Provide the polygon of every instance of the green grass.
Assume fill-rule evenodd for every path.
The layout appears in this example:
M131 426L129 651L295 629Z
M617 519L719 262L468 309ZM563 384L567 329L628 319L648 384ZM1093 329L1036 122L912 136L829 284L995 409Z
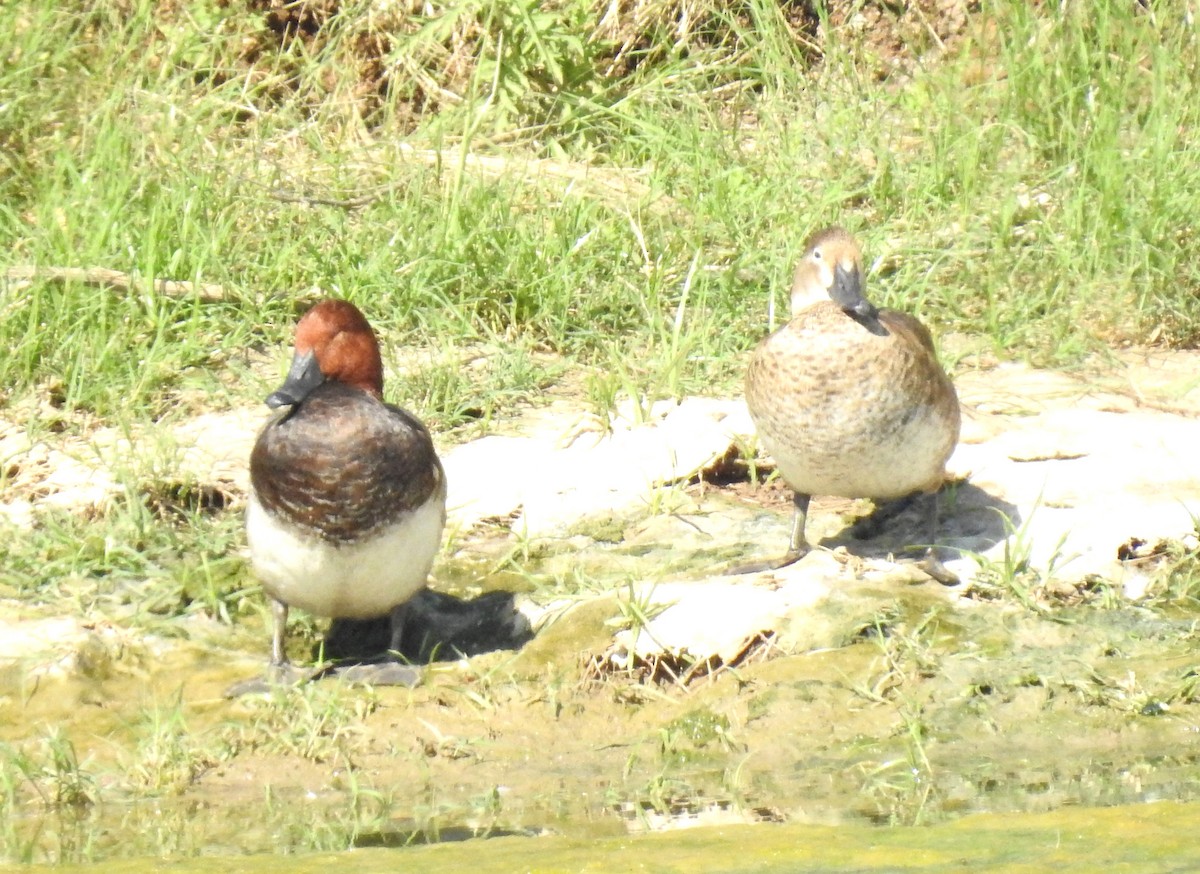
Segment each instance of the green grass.
M0 572L0 597L18 599L25 604L68 605L83 616L96 612L122 615L131 621L160 625L163 620L199 613L225 622L250 610L246 576L237 549L242 536L240 519L234 514L186 513L170 521L158 517L141 504L122 499L96 520L65 512L41 514L32 532L9 526L0 527L0 540L7 558Z
M687 34L619 56L623 75L606 75L629 34L592 35L593 19L578 2L557 19L514 1L454 5L403 39L391 32L383 68L398 81L424 62L425 79L459 95L426 115L413 115L413 87L383 87L352 60L371 21L366 4L345 4L314 39L282 40L245 8L198 12L151 4L7 4L13 26L0 35L1 252L10 264L107 267L140 275L219 283L229 298L216 304L152 293L43 283L11 293L2 304L0 377L12 396L60 383L66 404L108 417L161 415L185 384L210 388L246 347L273 351L286 342L298 301L315 289L357 299L394 343L511 341L564 354L580 365L626 361L630 347L649 350L629 385L661 396L735 384L740 355L763 331L770 288L779 294L806 233L820 223L844 221L865 237L876 297L920 312L939 328L983 336L1000 354L1066 364L1112 340L1191 343L1198 337L1197 241L1185 218L1195 212L1196 39L1178 6L1111 3L1061 12L1008 2L987 3L966 37L907 76L878 81L848 29L827 28L818 50L769 3L711 7ZM280 192L338 199L374 192L379 197L355 209L277 200ZM453 64L442 43L469 18L482 26Z

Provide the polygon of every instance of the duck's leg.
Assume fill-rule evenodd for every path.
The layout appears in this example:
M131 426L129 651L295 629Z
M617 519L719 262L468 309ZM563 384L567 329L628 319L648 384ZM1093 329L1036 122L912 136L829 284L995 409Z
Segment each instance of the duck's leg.
M387 685L414 686L420 682L422 674L419 668L403 662L402 647L405 625L408 613L409 601L393 607L390 613L390 638L387 656L384 661L369 664L351 665L338 670L338 676L346 680L380 686Z
M779 567L784 567L802 558L810 549L805 536L805 531L811 495L793 492L793 522L788 551Z
M793 491L793 519L788 551L781 558L758 561L735 565L724 572L729 575L737 575L775 570L791 565L806 555L811 550L805 536L806 523L811 496Z
M931 496L929 503L930 508L928 520L928 541L929 545L924 556L917 565L927 574L940 583L948 586L957 585L962 581L942 563L937 554L936 542L939 528L940 489Z
M273 621L272 644L271 665L273 669L279 669L287 667L289 663L285 650L286 628L289 612L288 605L272 597L271 602Z
M270 598L273 618L271 657L266 677L242 681L232 684L224 693L226 698L235 698L243 695L267 693L280 686L294 685L312 677L314 673L298 669L291 665L287 657L285 648L286 628L289 609L286 604L276 599Z
M271 661L268 673L268 681L278 685L293 685L319 676L321 669L307 670L297 668L290 663L285 646L289 608L287 604L272 597L271 602L273 620Z
M404 603L394 606L390 612L390 618L391 632L389 646L389 655L393 658L400 658L405 624L408 612L409 600Z
M410 601L392 607L390 614L390 637L388 651L385 660L368 664L355 664L336 669L335 674L343 680L381 686L389 685L414 686L420 682L423 674L418 667L402 662L402 652L403 634Z
M960 581L957 576L944 565L939 558L935 546L939 528L940 490L931 495L927 501L928 513L926 521L927 531L926 541L929 545L923 557L917 562L917 566L931 577L944 585L957 585ZM877 508L868 516L858 521L851 529L852 536L861 540L872 538L878 534L886 524L910 507L923 493L917 492L902 498L891 501Z

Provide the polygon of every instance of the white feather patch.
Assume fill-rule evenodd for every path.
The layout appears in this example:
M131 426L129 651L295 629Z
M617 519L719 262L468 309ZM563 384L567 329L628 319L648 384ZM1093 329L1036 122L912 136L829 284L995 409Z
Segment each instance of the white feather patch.
M424 504L367 541L337 546L304 532L267 512L252 493L245 515L252 565L266 592L280 602L320 616L363 619L386 615L392 608L410 599L425 583L441 541L445 518L445 494L440 490Z

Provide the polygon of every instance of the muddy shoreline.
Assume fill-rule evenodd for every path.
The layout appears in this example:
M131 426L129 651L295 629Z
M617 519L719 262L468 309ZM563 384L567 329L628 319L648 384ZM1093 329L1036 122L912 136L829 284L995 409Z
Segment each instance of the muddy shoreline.
M681 430L708 438L738 421L734 402L705 401L670 408L656 421L575 434L576 417L542 411L505 432L446 452L448 471L477 490L451 494L458 522L430 586L452 600L506 592L509 612L527 622L532 639L458 654L441 651L415 688L374 688L333 680L229 700L225 689L264 670L267 637L264 609L226 622L199 613L152 621L134 602L118 613L64 614L59 603L0 602L4 644L0 737L8 762L7 858L62 861L397 846L497 835L595 840L704 824L932 825L963 817L1200 799L1200 662L1197 657L1195 509L1195 452L1197 392L1170 395L1174 410L1130 400L1108 382L1014 369L961 385L969 418L947 530L964 585L945 588L914 573L902 550L920 513L899 516L878 538L855 540L848 528L871 507L855 502L818 501L812 518L823 547L790 569L741 577L722 576L720 567L749 551L770 553L787 538L786 495L772 482L728 476L730 436L664 455ZM513 477L500 484L469 476L497 456L550 458L548 446L594 458L599 477L554 485ZM1073 466L1120 451L1131 461L1107 478ZM325 627L302 619L294 657L309 658ZM1155 441L1154 453L1116 445L1125 437Z

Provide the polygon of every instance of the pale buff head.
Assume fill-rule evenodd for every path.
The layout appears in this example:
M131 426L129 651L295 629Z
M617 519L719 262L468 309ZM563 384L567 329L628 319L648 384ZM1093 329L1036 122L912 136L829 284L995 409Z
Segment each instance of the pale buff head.
M791 294L791 312L793 316L822 301L831 300L848 313L873 319L878 310L865 298L861 250L855 238L845 229L834 226L817 231L806 242L805 255L796 268Z

